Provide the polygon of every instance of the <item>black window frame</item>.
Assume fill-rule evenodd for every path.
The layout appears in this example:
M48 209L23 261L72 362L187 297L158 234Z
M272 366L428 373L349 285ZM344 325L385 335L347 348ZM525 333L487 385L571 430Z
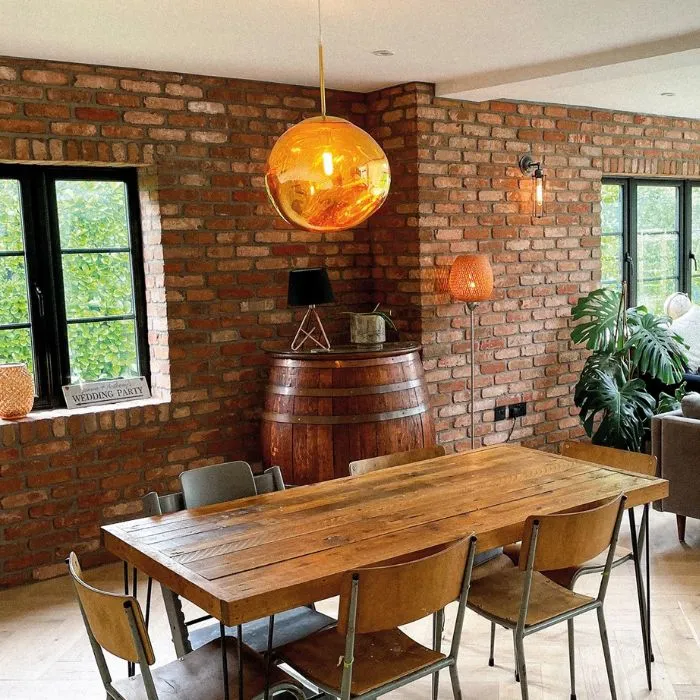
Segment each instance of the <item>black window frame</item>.
M693 267L700 252L692 250L692 194L694 189L700 189L700 180L680 179L676 178L604 177L601 184L621 185L623 222L622 226L622 282L627 283L629 307L637 306L638 286L637 273L638 269L637 222L637 187L646 185L675 187L679 189L679 255L678 264L680 292L687 293L692 300L692 287Z
M68 325L66 316L61 249L55 186L56 181L74 180L115 181L125 185L130 244L129 251L131 259L133 306L139 374L145 377L150 387L150 363L147 326L145 277L137 172L136 168L115 168L0 164L0 178L18 180L20 189L23 224L30 330L33 346L36 391L35 410L65 407L62 386L70 383L70 370L68 340ZM86 249L86 252L125 252L125 248ZM91 317L92 321L103 317ZM108 318L118 320L118 316Z

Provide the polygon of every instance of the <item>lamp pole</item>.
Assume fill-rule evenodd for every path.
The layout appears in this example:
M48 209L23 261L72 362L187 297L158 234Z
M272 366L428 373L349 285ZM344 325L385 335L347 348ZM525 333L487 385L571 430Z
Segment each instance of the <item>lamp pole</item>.
M475 412L474 408L475 386L475 348L474 311L478 302L467 302L465 307L469 310L470 318L470 413L471 429L470 433L471 441L471 450L475 449L475 420L474 416Z

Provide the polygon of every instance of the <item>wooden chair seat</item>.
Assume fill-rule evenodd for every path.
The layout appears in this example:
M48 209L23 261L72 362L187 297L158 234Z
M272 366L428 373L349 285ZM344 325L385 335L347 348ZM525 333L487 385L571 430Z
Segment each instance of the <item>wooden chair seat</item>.
M299 607L284 612L275 614L272 649L291 643L335 624L335 619L308 607ZM263 618L243 624L243 641L246 646L261 654L267 652L269 618ZM189 629L189 639L193 649L198 648L220 636L220 630L218 624ZM236 638L237 632L236 628L226 627L226 635Z
M472 582L469 594L468 607L478 612L483 612L489 617L494 617L513 625L517 623L520 609L526 572L517 568L513 567ZM557 584L539 572L534 572L526 622L527 627L580 607L595 599L572 591Z
M445 658L443 654L423 647L398 629L356 635L351 690L353 696L363 694ZM305 639L278 649L279 657L288 662L306 678L326 688L339 691L343 669L342 659L345 653L345 635L338 632L337 628L333 627L317 633Z
M596 557L586 562L578 567L572 567L556 570L543 572L548 578L562 586L570 588L575 578L586 569L603 569L606 561L607 553L603 552ZM504 547L504 554L516 567L519 563L521 547L521 543L519 542ZM613 568L631 559L632 551L618 544L615 549ZM473 578L476 578L476 568Z
M514 568L515 565L511 558L502 554L488 561L473 568L471 581L473 582L502 571Z
M150 669L160 700L223 700L224 694L221 669L221 649L220 640L215 640L175 661L163 666ZM265 691L265 666L260 657L248 650L244 649L243 679L244 683L244 700L251 700ZM112 682L113 687L128 700L148 700L142 677L138 675L133 677ZM238 656L235 642L230 641L227 646L229 681L230 700L238 700ZM274 666L271 670L270 683L271 690L282 685L300 687L297 682Z

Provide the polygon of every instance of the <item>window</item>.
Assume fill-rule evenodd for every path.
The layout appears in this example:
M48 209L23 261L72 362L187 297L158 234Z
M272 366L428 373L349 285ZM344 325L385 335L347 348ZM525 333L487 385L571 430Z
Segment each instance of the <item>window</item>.
M602 285L620 289L623 281L627 282L629 290L629 304L643 305L655 313L663 313L663 303L667 296L676 291L686 291L696 301L700 301L700 273L697 268L694 250L700 255L700 182L668 180L604 179L601 194L601 243Z
M35 377L37 407L63 406L62 384L148 375L143 265L135 171L126 169L72 168L28 166L0 166L0 357L0 362L26 362Z

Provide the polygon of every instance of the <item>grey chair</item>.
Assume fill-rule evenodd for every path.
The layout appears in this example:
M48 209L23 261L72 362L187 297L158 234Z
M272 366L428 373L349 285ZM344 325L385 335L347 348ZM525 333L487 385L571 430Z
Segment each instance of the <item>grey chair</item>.
M239 499L257 495L256 484L251 467L247 462L238 460L199 468L180 473L180 480L186 509L195 508Z
M180 478L183 489L182 502L185 508L197 507L284 490L285 486L279 467L274 466L259 475L253 475L250 467L246 462L238 461L200 468L182 473ZM265 618L246 623L242 627L242 635L246 645L259 653L264 653L268 648L268 630L273 627L272 650L334 624L334 619L315 610L312 605L299 607L276 614L274 620ZM176 651L180 655L219 637L219 625L190 629L194 625L207 619L206 617L185 621L179 596L162 587ZM239 628L225 628L228 636L238 636ZM176 496L168 502L174 504L179 502ZM222 490L217 498L217 488Z

